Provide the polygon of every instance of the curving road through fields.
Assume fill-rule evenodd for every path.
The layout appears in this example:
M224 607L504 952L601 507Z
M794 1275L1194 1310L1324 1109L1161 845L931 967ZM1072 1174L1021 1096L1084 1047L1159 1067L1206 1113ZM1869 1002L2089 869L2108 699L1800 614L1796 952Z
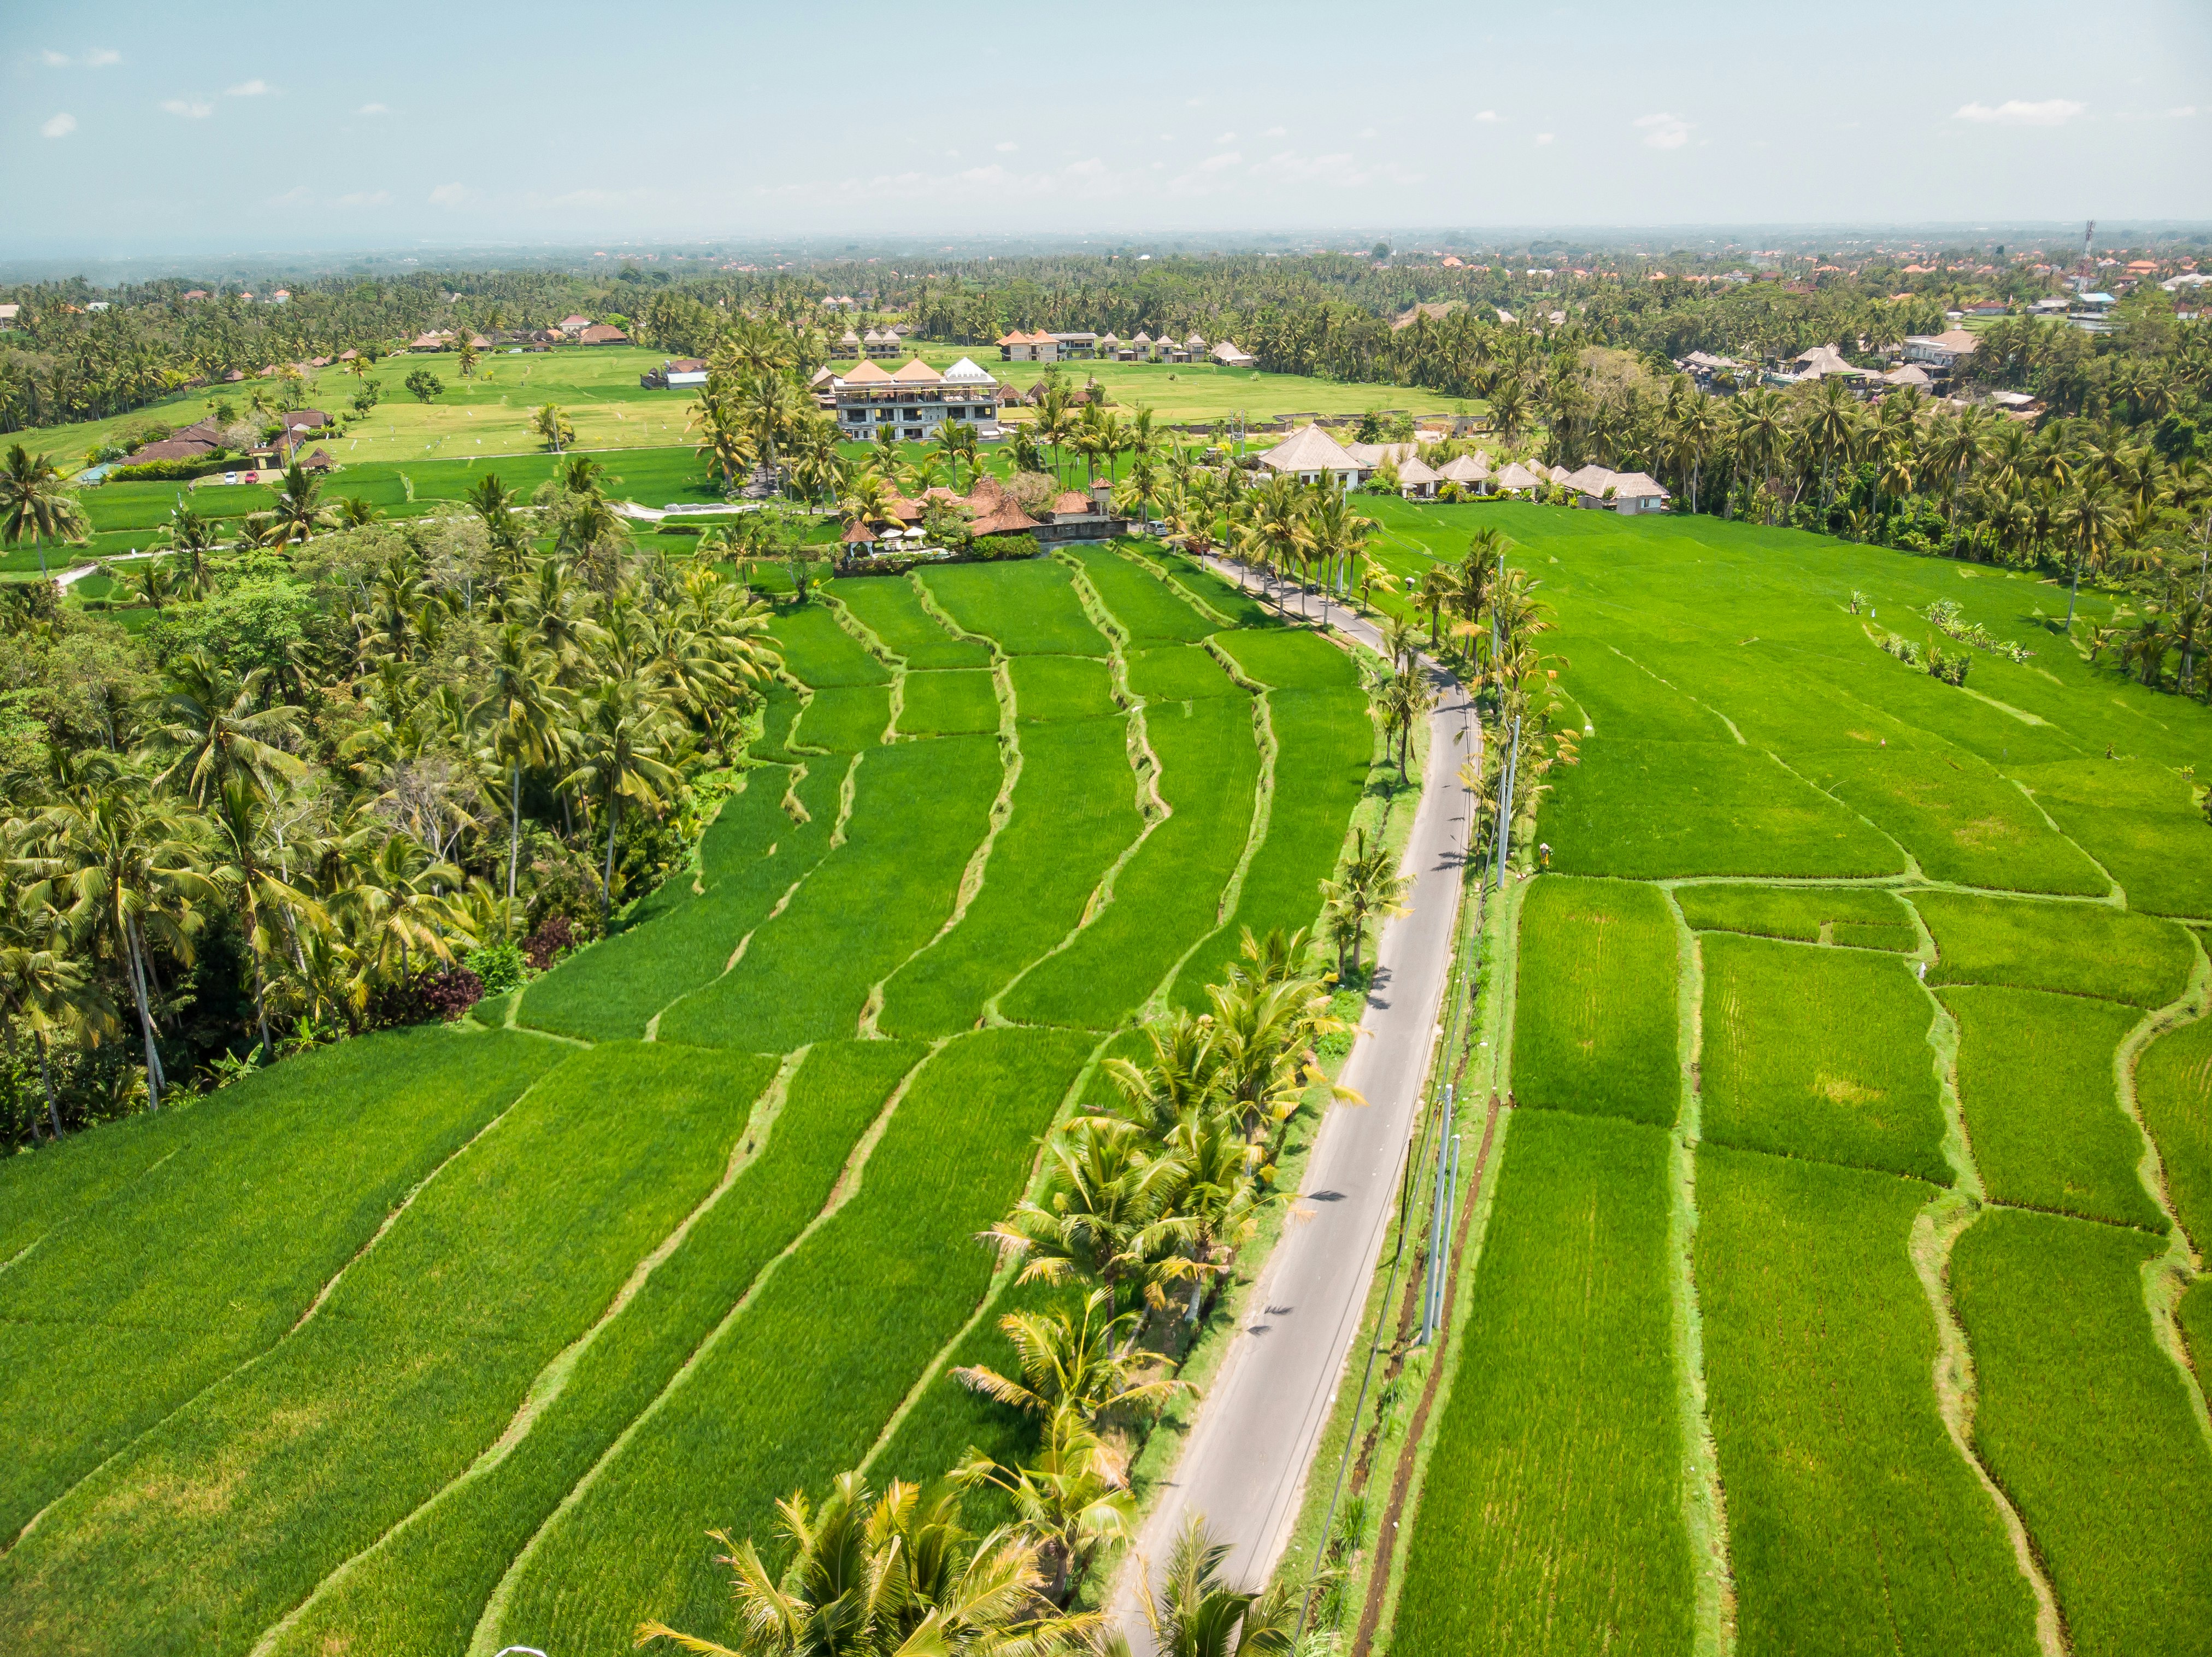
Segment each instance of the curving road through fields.
M1188 1514L1200 1513L1215 1538L1231 1547L1224 1575L1245 1587L1261 1584L1286 1545L1308 1475L1359 1319L1391 1211L1399 1165L1429 1068L1453 950L1468 828L1466 795L1455 779L1461 761L1478 752L1480 728L1459 682L1431 662L1425 667L1440 697L1430 719L1430 759L1401 873L1410 877L1409 912L1388 923L1377 943L1377 969L1359 1034L1340 1079L1368 1103L1333 1107L1320 1128L1292 1216L1249 1297L1246 1318L1197 1414L1173 1477L1162 1486L1109 1603L1136 1657L1152 1657L1153 1645L1139 1607L1139 1571L1156 1577ZM1380 631L1354 613L1330 606L1331 627L1379 654ZM1218 573L1237 579L1236 567L1209 558Z

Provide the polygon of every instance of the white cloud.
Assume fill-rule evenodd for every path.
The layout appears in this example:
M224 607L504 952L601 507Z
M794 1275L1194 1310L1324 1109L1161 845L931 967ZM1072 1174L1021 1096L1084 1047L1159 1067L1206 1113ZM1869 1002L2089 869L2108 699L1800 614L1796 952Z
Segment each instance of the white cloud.
M1662 149L1680 149L1686 143L1692 124L1672 113L1660 113L1638 119L1632 125L1644 134L1641 142L1648 147Z
M1278 125L1265 130L1261 137L1272 138L1279 138L1286 136L1286 128Z
M465 204L472 193L464 183L452 182L437 186L429 192L428 199L433 204L447 207L457 207Z
M47 48L40 53L42 60L47 67L68 67L72 60L66 55Z
M1000 153L1013 153L1018 150L1019 145L1011 141L999 143L994 149Z
M303 185L269 198L268 204L280 207L310 205L313 199L313 191Z
M1233 131L1218 135L1215 141L1216 144L1225 144L1236 142L1237 135Z
M97 48L88 51L83 60L85 66L91 68L102 68L114 65L121 61L121 54L116 50L106 48Z
M391 197L388 192L380 190L373 192L349 192L337 198L337 205L351 208L381 206L390 204Z
M1200 164L1200 171L1208 173L1217 172L1242 161L1243 157L1240 152L1231 151L1213 155Z
M62 112L52 117L40 126L40 134L49 138L60 138L68 136L76 130L77 124L75 116Z
M381 116L391 113L387 106L380 102L370 102L361 107L356 113L367 116Z
M158 107L165 113L188 119L205 119L213 113L214 105L210 102L181 99L170 99L164 101Z
M1364 139L1370 139L1376 137L1376 130L1371 126L1361 130L1358 136Z
M268 94L273 90L264 80L253 78L226 88L225 95L234 97L251 97Z
M1534 142L1537 146L1545 146L1552 144L1554 141L1555 134L1548 132L1535 134Z
M2190 119L2195 117L2198 113L2197 106L2191 105L2173 107L2164 112L2168 119Z
M1473 118L1475 122L1482 124L1492 124L1501 123L1508 119L1497 111L1491 109L1486 109L1476 113Z
M1193 97L1186 100L1186 107L1194 108L1200 107L1203 101L1198 97Z
M1982 124L2050 126L2060 125L2085 113L2087 105L2064 98L2033 101L2014 99L1992 107L1978 102L1969 102L1955 111L1954 119Z

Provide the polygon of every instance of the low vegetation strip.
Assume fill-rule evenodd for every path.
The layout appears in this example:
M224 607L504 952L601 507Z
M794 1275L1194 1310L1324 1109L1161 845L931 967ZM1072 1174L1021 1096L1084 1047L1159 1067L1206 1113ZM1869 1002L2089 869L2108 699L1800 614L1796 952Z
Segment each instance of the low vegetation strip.
M1227 624L1239 629L1274 624L1279 618L1273 608L1255 594L1231 580L1225 579L1189 557L1152 543L1125 542L1124 546L1204 610L1222 617Z
M2152 913L2199 917L2212 917L2212 826L2196 807L2190 782L2169 767L2149 761L2094 758L2017 769L2010 773L2033 790L2038 803L2065 834L2100 862L2126 892L2130 909Z
M1001 1011L1013 1021L1107 1030L1133 1013L1157 990L1187 950L1218 924L1221 896L1244 850L1254 813L1260 764L1249 698L1154 708L1146 715L1146 739L1161 767L1156 785L1171 809L1115 874L1112 899L1066 948L1039 963L1002 999Z
M1693 1619L1692 1558L1684 1520L1683 1465L1665 1280L1668 1232L1668 1138L1655 1128L1560 1113L1522 1111L1512 1117L1492 1210L1475 1270L1457 1374L1439 1422L1411 1536L1392 1648L1402 1657L1679 1653L1690 1648Z
M388 1657L447 1657L465 1649L495 1585L525 1544L629 1423L640 1416L771 1261L821 1209L852 1149L901 1077L923 1054L914 1044L874 1041L819 1044L802 1061L753 1161L576 1359L557 1395L507 1453L445 1489L331 1583L270 1649L270 1657L321 1657L332 1650L373 1651ZM720 1087L736 1098L769 1062L755 1057L691 1055L684 1059L672 1085Z
M1679 876L1865 877L1904 873L1905 857L1891 839L1778 764L1765 750L1717 741L1695 745L1628 740L1599 735L1583 740L1578 765L1560 770L1557 791L1546 804L1540 834L1553 848L1553 866L1563 872L1644 879Z
M800 779L780 767L761 767L747 773L743 791L725 803L702 849L702 877L713 881L703 894L691 897L689 872L671 877L677 900L646 923L633 925L569 958L528 985L517 1018L519 1023L592 1041L641 1038L655 1013L719 978L742 940L764 920L791 885L806 876L828 850L847 762L836 757L816 757ZM796 821L786 805L789 792L808 820Z
M710 985L668 1008L657 1028L659 1039L769 1052L855 1034L870 990L930 940L952 912L967 864L988 831L989 811L1004 783L1004 763L995 738L972 735L896 744L872 750L860 760L854 802L844 843L826 856L781 913L757 929L737 966Z
M1930 1381L1938 1331L1908 1251L1914 1220L1938 1194L1935 1187L1886 1175L1706 1145L1698 1149L1695 1262L1708 1406L1728 1508L1738 1651L1747 1657L1801 1652L2036 1654L2035 1604L1996 1509L1947 1432Z
M1114 694L1109 668L1106 661L1089 658L1036 655L1011 657L1006 666L1014 690L1018 721L1031 722L1067 719L1103 718L1120 711Z
M909 672L902 678L897 731L906 736L925 736L991 732L998 729L1001 717L994 674L988 670Z
M1518 1104L1631 1119L1662 1126L1674 1123L1681 1098L1676 1004L1676 936L1664 894L1646 885L1551 875L1534 882L1522 902L1511 1087Z
M810 687L888 684L892 675L890 669L840 624L833 611L821 605L805 605L778 610L770 627L771 635L783 653L785 671Z
M647 1616L726 1640L735 1636L732 1606L705 1531L719 1526L738 1536L765 1532L775 1502L796 1489L819 1489L835 1471L857 1464L926 1365L972 1312L989 1282L993 1256L974 1239L1012 1205L1027 1179L1035 1148L1087 1057L1092 1039L1066 1033L996 1029L959 1037L920 1070L865 1167L856 1194L775 1270L577 1499L552 1521L518 1575L495 1623L478 1636L487 1650L518 1642L553 1652L612 1653L628 1649L637 1622Z
M1085 612L1068 569L1054 561L1040 559L1001 565L959 565L933 568L916 573L933 600L965 631L991 638L1008 655L1059 655L1103 657L1110 652L1109 643Z
M1947 1186L1954 1177L1942 1150L1945 1127L1929 1035L1936 1012L1905 962L1887 957L1720 934L1704 936L1703 1136L1719 1144L1911 1175Z
M2136 1106L2159 1150L2166 1188L2181 1228L2200 1256L2212 1254L2212 1020L2199 1020L2161 1036L2151 1043L2137 1060L2135 1079ZM2199 1370L2210 1385L2212 1375Z
M914 669L959 668L988 666L991 659L990 648L978 641L957 637L926 610L910 578L871 578L836 581L828 589L884 647Z
M981 886L957 924L902 966L886 984L878 1027L894 1034L936 1037L974 1027L988 1002L1025 966L1055 947L1082 922L1088 900L1112 865L1144 828L1127 752L1128 724L1124 718L1066 722L1029 728L1021 734L1022 763L1008 819L994 841Z
M592 1325L647 1254L715 1186L774 1063L746 1057L733 1064L625 1043L574 1055L451 1163L338 1285L322 1313L268 1356L203 1394L79 1489L0 1564L0 1646L69 1654L191 1648L214 1630L251 1634L303 1598L324 1575L456 1477L495 1441L544 1365Z
M1960 1025L1956 1086L1977 1164L1992 1200L2166 1232L2168 1221L2136 1175L2144 1150L2142 1134L2119 1107L2114 1077L2115 1051L2141 1017L2132 1008L2040 992L1995 987L1953 987L1938 996Z
M2102 896L2110 883L2084 854L2046 825L2032 801L1985 763L1966 753L1892 748L1877 752L1821 755L1814 770L1827 787L1903 844L1930 880L1982 887L2042 893Z
M1176 589L1160 579L1157 574L1102 545L1073 548L1068 555L1093 588L1110 617L1131 641L1194 643L1218 630L1220 624L1202 614Z
M2147 1652L2203 1652L2212 1624L2212 1460L2179 1368L2157 1345L2145 1304L2142 1268L2164 1245L2139 1232L2016 1210L1989 1209L1960 1236L1952 1255L1952 1294L1974 1355L1979 1389L1973 1437L1984 1462L2014 1501L2046 1566L2076 1657L2130 1657Z
M346 1042L254 1075L178 1115L169 1155L106 1195L0 1279L0 1540L195 1393L278 1343L411 1191L569 1052L538 1038L502 1031L465 1035L434 1027ZM209 1203L230 1192L251 1197L222 1203L221 1225L208 1223ZM131 1239L133 1269L116 1268L118 1239Z
M1683 886L1674 894L1687 923L1694 929L1726 931L1808 942L1831 942L1911 953L1919 939L1909 911L1896 896L1886 891L1861 888L1796 888L1716 884Z
M1228 968L1240 960L1243 937L1314 929L1322 905L1322 886L1334 874L1347 838L1346 825L1367 788L1376 736L1364 697L1352 690L1278 691L1268 697L1268 714L1276 746L1267 831L1246 869L1236 910L1179 971L1171 999L1196 1012L1206 1009L1206 985L1225 981Z
M1149 702L1174 702L1245 695L1246 691L1230 678L1217 656L1200 645L1170 645L1128 653L1125 657L1130 692Z
M1929 984L1992 984L2114 1000L2142 1008L2160 1007L2179 997L2187 985L2195 957L2187 932L2174 923L2098 905L2033 904L1973 894L1929 892L1912 897L1937 947L1938 959L1926 975Z

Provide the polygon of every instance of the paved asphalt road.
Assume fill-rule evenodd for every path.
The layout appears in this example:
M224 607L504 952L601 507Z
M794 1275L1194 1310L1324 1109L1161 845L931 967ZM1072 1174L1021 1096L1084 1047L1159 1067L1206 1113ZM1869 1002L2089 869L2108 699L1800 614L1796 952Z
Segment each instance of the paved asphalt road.
M1250 1299L1246 1319L1200 1410L1173 1480L1160 1490L1109 1605L1136 1657L1154 1657L1138 1599L1139 1568L1157 1577L1188 1513L1200 1513L1215 1538L1231 1547L1224 1574L1241 1587L1260 1586L1284 1550L1359 1319L1393 1204L1398 1167L1428 1069L1451 956L1468 821L1457 771L1480 734L1458 683L1431 667L1440 698L1431 719L1430 762L1402 872L1413 878L1409 913L1389 922L1380 939L1376 976L1359 1035L1340 1080L1367 1100L1365 1106L1334 1106L1322 1124L1294 1211ZM1331 606L1330 624L1379 652L1378 631L1354 614Z

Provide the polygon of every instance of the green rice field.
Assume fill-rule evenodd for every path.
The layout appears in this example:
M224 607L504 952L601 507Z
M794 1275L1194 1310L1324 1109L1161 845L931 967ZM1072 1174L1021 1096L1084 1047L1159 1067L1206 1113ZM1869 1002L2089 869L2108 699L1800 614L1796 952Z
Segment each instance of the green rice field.
M1423 1447L1376 1651L1664 1650L1686 1654L2212 1652L2212 1444L2203 1399L2212 1349L2212 1034L2205 946L2189 922L2212 911L2212 836L2200 806L2212 714L2090 661L2084 637L2113 601L2087 591L2073 640L2057 626L2066 594L2024 575L1704 518L1638 521L1509 503L1424 507L1377 499L1376 604L1418 622L1406 581L1462 554L1474 529L1502 529L1558 623L1542 639L1582 740L1538 819L1550 868L1519 897L1504 1090L1512 1110L1443 1400ZM2033 656L1974 655L1966 690L1910 670L1874 646L1853 600L1890 622L1943 600ZM1686 1514L1696 1593L1647 1538ZM1632 1430L1654 1441L1638 1474L1609 1471L1603 1459ZM1647 1162L1563 1128L1653 1135Z
M624 1652L643 1617L734 1635L708 1527L764 1531L776 1500L866 1460L901 1419L900 1457L959 1455L945 1434L1020 1448L1021 1419L940 1378L902 1407L950 1346L1006 1366L1003 1336L972 1321L991 1286L994 1257L975 1240L1022 1195L1042 1134L1079 1093L1103 1046L1224 964L1224 935L1313 924L1376 756L1360 673L1348 655L1255 616L1236 629L1198 597L1221 584L1182 560L1098 547L1076 556L843 582L772 622L785 663L748 762L688 868L636 905L615 930L465 1025L363 1038L284 1063L200 1101L0 1165L0 1650L443 1654L520 1643L569 1654ZM1225 652L1260 630L1286 689L1231 677ZM1177 653L1167 696L1126 674L1138 645ZM114 1270L119 1237L143 1263Z

